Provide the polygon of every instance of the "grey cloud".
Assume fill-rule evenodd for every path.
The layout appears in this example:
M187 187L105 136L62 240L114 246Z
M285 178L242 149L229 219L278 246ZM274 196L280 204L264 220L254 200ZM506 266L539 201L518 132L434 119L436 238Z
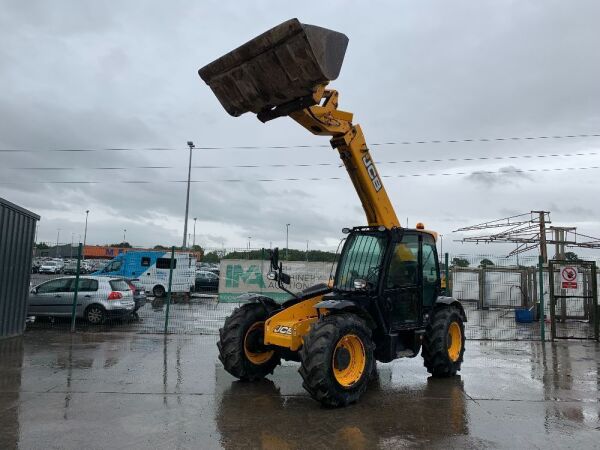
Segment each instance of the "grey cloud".
M518 184L522 181L530 181L534 179L530 174L521 172L520 169L514 166L505 166L497 170L496 173L491 173L484 171L476 171L466 177L466 179L472 182L490 187L507 183Z
M39 236L50 241L56 229L82 231L84 209L93 209L92 243L115 241L124 227L139 244L180 244L183 225L185 183L168 183L187 177L187 139L199 146L276 145L327 145L327 139L313 136L286 118L263 125L250 115L231 119L196 74L197 68L278 22L297 15L303 21L346 31L351 41L340 78L331 85L341 91L340 108L353 111L369 142L544 135L598 132L600 64L595 43L600 42L600 3L591 0L568 4L559 0L512 2L443 1L358 3L347 9L337 2L307 1L299 7L281 2L229 3L216 1L190 2L38 2L4 2L0 23L4 35L0 43L0 148L173 147L174 152L0 153L0 181L18 181L17 185L0 185L0 196L43 213ZM342 227L365 223L360 203L342 168L330 167L260 169L194 169L191 179L211 181L192 184L190 216L203 221L196 238L214 245L243 246L249 235L257 245L284 241L286 223L292 223L290 238L295 245L332 246ZM480 161L432 163L380 165L386 188L401 220L420 220L443 233L461 226L532 209L556 209L556 216L597 228L600 222L587 203L598 196L597 171L515 174L505 165L504 173L449 177L396 178L410 174L499 170ZM583 152L592 150L598 141L585 139L508 142L371 146L375 160L438 159ZM196 150L193 164L229 166L247 164L340 162L335 152L325 147L297 150ZM598 166L597 156L519 161L518 168ZM214 179L343 177L340 181L263 182L218 182ZM101 171L89 167L167 165L174 169ZM100 180L101 185L55 185L39 183L50 180ZM31 166L88 168L74 171L29 171L10 168ZM121 179L152 181L143 185L119 184ZM583 185L586 193L570 200L569 192L580 192Z

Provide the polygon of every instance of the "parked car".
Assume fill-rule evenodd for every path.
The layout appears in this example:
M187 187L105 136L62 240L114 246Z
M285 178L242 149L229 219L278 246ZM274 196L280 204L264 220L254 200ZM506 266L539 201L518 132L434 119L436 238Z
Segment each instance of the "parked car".
M145 290L139 283L139 279L125 279L133 294L133 298L135 303L135 307L133 312L133 316L137 319L139 319L137 312L141 307L145 305L147 298Z
M202 271L208 271L213 273L219 277L220 273L219 265L210 263L201 263L199 264L201 265L197 266L197 270Z
M209 271L203 270L197 270L195 278L195 291L209 290L214 291L218 290L219 281L219 277L213 273Z
M63 273L65 274L74 275L77 273L77 262L76 260L74 261L68 261L65 265L63 269ZM84 273L80 264L80 274Z
M126 318L134 312L135 306L133 294L125 280L107 277L86 276L79 279L77 303L76 308L76 317L85 319L92 324L100 324L110 318ZM70 276L52 279L34 287L30 292L28 299L27 316L71 317L74 295L75 277Z
M42 273L51 274L59 274L61 271L61 265L56 261L51 260L49 261L44 261L39 268L38 272L44 274Z

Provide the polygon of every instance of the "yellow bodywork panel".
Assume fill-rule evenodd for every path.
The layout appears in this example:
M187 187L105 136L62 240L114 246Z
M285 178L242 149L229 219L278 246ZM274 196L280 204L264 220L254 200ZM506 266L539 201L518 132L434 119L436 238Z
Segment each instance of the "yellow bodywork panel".
M324 89L321 85L316 88L313 99L316 101L321 94L320 103L289 114L291 118L314 134L332 136L331 145L337 150L358 195L370 226L383 226L389 229L401 226L385 189L381 178L372 159L360 126L352 124L353 114L338 109L339 93L334 90Z
M288 348L293 351L297 351L303 345L303 337L309 330L312 324L317 321L318 317L317 309L313 306L322 301L323 295L319 295L287 308L268 319L265 323L265 328L264 343Z

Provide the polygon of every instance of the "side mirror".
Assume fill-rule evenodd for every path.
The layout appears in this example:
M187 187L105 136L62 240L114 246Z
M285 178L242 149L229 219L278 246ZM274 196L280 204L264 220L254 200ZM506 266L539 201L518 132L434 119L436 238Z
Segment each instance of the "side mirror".
M279 280L284 284L291 284L291 279L290 275L280 272L279 275Z
M278 277L278 273L275 271L269 271L267 274L267 279L274 281L277 281Z
M367 282L365 279L357 278L353 281L354 288L357 290L365 290L367 287Z

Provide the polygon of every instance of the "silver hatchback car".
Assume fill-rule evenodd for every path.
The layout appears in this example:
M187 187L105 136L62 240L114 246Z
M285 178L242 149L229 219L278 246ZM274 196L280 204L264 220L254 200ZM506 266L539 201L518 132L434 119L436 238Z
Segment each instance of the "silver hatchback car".
M76 310L76 317L85 319L92 324L100 324L110 318L120 318L129 316L133 313L135 306L132 291L126 282L122 279L99 276L82 276L79 280ZM75 286L75 276L57 278L44 282L30 290L27 312L28 316L44 316L71 317Z

